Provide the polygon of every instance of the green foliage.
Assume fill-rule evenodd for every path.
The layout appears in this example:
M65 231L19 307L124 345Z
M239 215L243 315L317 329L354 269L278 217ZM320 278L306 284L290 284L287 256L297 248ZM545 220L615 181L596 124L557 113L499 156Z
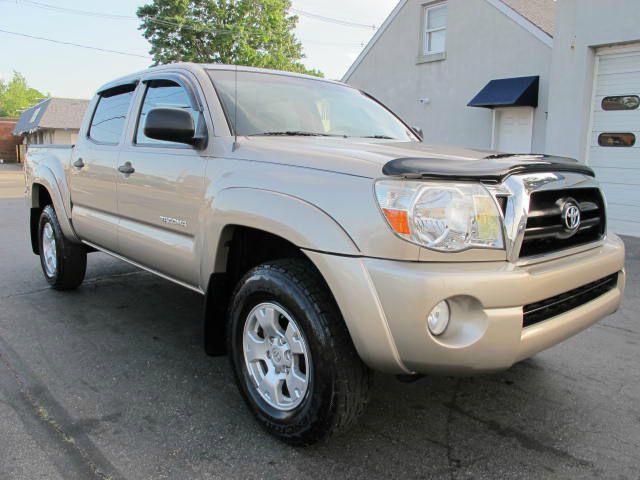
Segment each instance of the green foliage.
M6 81L0 80L0 116L15 117L19 116L22 111L34 105L47 96L35 89L28 86L26 79L22 74L14 71L12 80Z
M300 60L304 57L302 46L293 33L298 20L297 16L289 15L290 0L154 0L136 10L144 36L151 44L151 53L156 64L161 64L180 61L190 62L235 64L283 70L322 76L322 72L306 69Z

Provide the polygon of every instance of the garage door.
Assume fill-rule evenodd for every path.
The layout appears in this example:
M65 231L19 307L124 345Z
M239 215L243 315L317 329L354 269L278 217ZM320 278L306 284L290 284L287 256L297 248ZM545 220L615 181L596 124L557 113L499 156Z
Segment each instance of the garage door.
M631 235L640 236L640 45L614 49L604 49L599 51L597 56L596 79L588 163L596 172L607 198L609 210L609 229L616 232Z

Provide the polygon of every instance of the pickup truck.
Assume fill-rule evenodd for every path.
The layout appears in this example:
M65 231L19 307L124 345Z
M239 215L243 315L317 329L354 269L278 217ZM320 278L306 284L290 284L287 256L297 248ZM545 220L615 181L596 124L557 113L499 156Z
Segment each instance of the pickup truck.
M228 354L242 396L262 427L290 444L310 444L353 425L367 402L371 369L409 377L424 374L466 375L503 370L585 329L618 309L625 283L623 242L606 228L606 202L590 168L573 160L545 155L516 154L424 145L421 134L369 95L345 84L296 74L244 67L180 63L151 68L104 85L91 100L76 146L30 146L25 165L33 253L39 254L44 275L55 290L78 288L85 275L87 252L105 252L205 296L203 340L209 355Z

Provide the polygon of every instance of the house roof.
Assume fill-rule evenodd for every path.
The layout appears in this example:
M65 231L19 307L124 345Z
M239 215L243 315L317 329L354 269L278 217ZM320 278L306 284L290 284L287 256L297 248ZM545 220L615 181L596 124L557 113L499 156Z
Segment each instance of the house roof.
M14 135L18 135L31 132L40 129L79 129L87 107L89 100L62 98L49 98L26 110L22 113L14 130Z
M555 12L555 0L485 0L490 4L520 25L548 46L552 46ZM394 20L409 0L399 0L396 6L370 40L357 58L344 75L341 81L346 82L389 26Z
M555 10L555 0L500 0L504 3L549 35L553 36L554 30Z

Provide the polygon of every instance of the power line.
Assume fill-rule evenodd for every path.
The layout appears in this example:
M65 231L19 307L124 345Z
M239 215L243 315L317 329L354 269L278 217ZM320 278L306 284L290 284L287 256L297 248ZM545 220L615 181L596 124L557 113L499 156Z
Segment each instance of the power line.
M103 52L135 57L142 58L149 60L153 60L149 56L137 54L129 52L108 49L69 42L63 41L21 33L0 29L0 33L2 33L34 39L68 46L72 46L81 48Z
M48 3L32 0L1 0L10 3L23 3L37 8L64 13L119 20L139 20L138 16L115 14L62 7ZM370 29L374 30L378 28L374 25L369 25L321 15L295 8L290 8L291 12L314 19L343 26ZM146 17L145 20L155 23L174 26L199 31L204 29L191 27L185 24L155 17ZM213 31L220 34L228 34L233 32L226 30Z
M130 56L147 59L148 60L153 60L152 57L133 53L109 49L63 41L42 37L21 33L0 29L0 33L18 36L68 46L70 46L108 53ZM313 40L305 40L306 43L319 43L325 45L343 46L345 45L358 46L363 47L365 42L348 44L344 43L335 43Z
M366 45L367 41L356 42L358 41L350 42L330 42L322 40L306 39L299 38L300 42L304 44L317 44L329 46L344 46L363 47Z
M142 20L136 16L128 15L112 14L101 12L61 7L47 3L30 0L0 0L9 3L21 3L33 7L58 13L71 14L111 20L127 20L138 21ZM144 20L162 25L171 26L175 26L183 29L201 32L208 29L204 28L197 28L184 24L154 17L145 17ZM209 32L219 34L229 34L234 32L227 30L208 30Z
M378 28L374 25L364 24L335 18L321 15L309 12L292 7L289 10L297 14L318 20L339 25L353 27L370 29L375 30Z
M34 0L0 0L7 3L22 3L29 6L59 13L80 15L98 18L117 20L140 20L137 16L114 14L78 9L68 8ZM108 53L130 56L152 60L150 56L80 44L4 30L0 30L2 33L54 43ZM198 28L172 21L153 17L146 17L145 20L162 25L169 26L174 26L183 29L201 32L206 31L218 35L236 35L238 32L231 30L208 30L205 28ZM320 20L343 25L375 29L375 26L360 24L318 15L297 9L290 10ZM354 42L330 42L315 40L301 40L305 43L339 46L354 46L363 47L365 42L356 43ZM261 35L261 32L256 32L252 35Z
M121 19L136 19L137 17L126 15L111 14L99 12L61 7L59 6L33 0L13 0L16 3L24 3L32 6L49 10L58 11L68 13L106 18ZM11 3L13 3L12 0L5 0Z

